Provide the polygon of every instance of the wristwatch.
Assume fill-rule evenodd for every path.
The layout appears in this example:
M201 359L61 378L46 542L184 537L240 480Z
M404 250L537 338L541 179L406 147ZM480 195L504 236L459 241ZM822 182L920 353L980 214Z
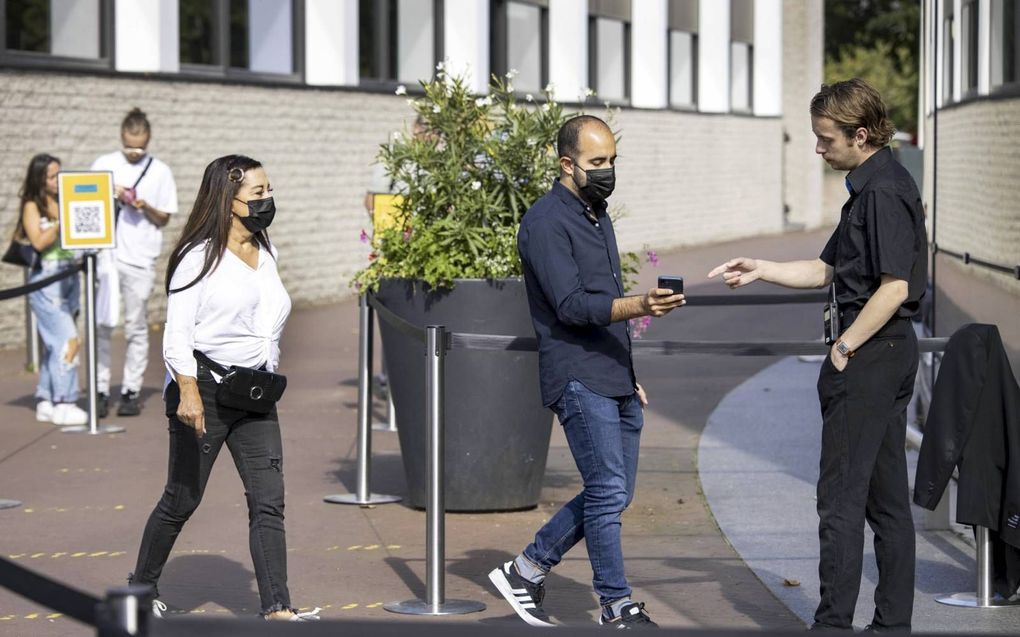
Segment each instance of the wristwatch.
M840 354L849 359L855 355L855 351L850 348L845 341L839 340L836 345L836 349Z

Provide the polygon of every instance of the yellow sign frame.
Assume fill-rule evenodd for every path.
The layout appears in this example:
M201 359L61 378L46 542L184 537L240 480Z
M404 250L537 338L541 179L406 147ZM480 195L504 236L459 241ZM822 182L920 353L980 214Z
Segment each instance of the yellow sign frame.
M115 247L115 218L113 173L109 171L59 171L58 176L58 187L60 207L60 240L61 248L69 250L102 249Z

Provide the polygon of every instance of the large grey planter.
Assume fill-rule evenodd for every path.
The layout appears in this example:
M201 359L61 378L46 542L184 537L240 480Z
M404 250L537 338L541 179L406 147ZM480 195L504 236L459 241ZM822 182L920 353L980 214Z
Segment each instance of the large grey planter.
M449 351L446 358L445 409L446 463L445 467L446 507L452 511L497 511L529 508L537 505L546 464L553 417L551 411L542 406L539 391L537 353L461 350ZM376 298L386 307L415 326L444 325L448 331L465 333L534 336L522 279L491 280L458 280L452 290L437 292L427 290L421 281L383 280ZM426 479L425 382L424 345L380 320L380 332L395 410L408 491L404 501L413 507L424 508Z

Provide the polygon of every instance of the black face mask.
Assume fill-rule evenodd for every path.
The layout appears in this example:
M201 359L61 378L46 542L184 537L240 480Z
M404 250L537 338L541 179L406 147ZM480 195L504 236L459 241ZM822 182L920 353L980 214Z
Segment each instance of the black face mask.
M588 170L580 169L575 160L574 164L575 170L580 170L585 173L588 182L583 186L579 185L579 189L582 195L591 203L599 203L605 201L613 192L615 188L615 167L611 167L600 169L590 169ZM574 181L577 185L576 171Z
M269 227L272 222L275 215L275 203L273 197L262 199L256 199L246 202L249 212L247 217L239 217L240 221L246 229L254 234L263 231Z

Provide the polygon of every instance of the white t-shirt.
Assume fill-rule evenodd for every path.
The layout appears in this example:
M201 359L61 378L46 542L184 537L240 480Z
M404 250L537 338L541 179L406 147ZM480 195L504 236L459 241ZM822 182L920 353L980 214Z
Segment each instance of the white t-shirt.
M120 150L97 158L92 164L91 170L112 171L114 184L129 188L135 184L151 157L153 162L136 188L136 196L161 212L172 214L178 212L177 190L171 170L164 162L148 154L136 163L130 163ZM122 204L120 215L117 222L115 257L117 261L140 268L153 269L162 247L162 230L147 219L144 214L132 206Z
M191 288L169 294L163 344L163 354L168 373L166 383L171 380L170 373L196 377L197 364L192 351L197 349L219 364L257 368L265 364L269 372L278 369L280 354L279 344L291 307L291 300L279 277L275 249L272 254L260 249L257 267L253 269L230 251L225 250L217 267ZM208 242L189 251L180 262L171 280L171 289L183 287L195 279L202 270Z

